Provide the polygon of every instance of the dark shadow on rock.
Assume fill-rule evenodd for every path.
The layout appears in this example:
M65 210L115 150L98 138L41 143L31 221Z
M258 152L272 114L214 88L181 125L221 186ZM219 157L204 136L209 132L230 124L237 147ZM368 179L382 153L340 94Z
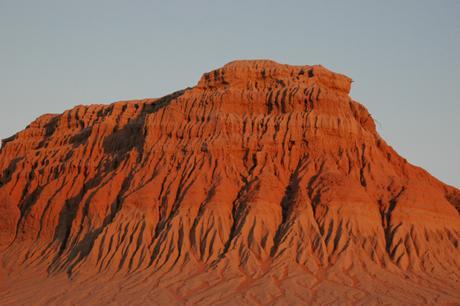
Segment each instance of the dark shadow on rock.
M145 123L145 119L148 114L154 113L170 104L174 100L181 96L187 90L181 90L163 97L151 103L145 105L141 113L136 117L132 119L124 126L120 129L115 129L112 134L105 138L103 142L103 147L106 154L119 156L119 157L124 158L127 153L134 149L138 150L139 153L142 154L145 140L146 132L144 129Z
M446 196L447 201L453 205L460 214L460 192L457 190L453 188L449 191L446 191L445 198Z
M60 257L69 246L69 241L73 222L76 217L79 206L83 204L81 202L87 192L93 188L100 185L101 181L102 183L103 176L99 174L93 178L86 183L84 185L79 193L75 196L67 200L66 201L60 213L58 223L53 240L54 241L59 243L59 249L57 253L48 270L49 273L56 271L60 269ZM86 206L91 201L92 197L97 191L96 189L89 197L86 202Z
M88 127L83 129L78 133L70 138L70 142L73 146L75 148L81 145L86 143L92 131L92 127Z
M49 139L55 132L57 128L58 123L60 118L60 116L56 116L56 117L51 118L49 122L44 126L45 132L45 134L43 140L39 143L35 149L39 149L44 147L46 148L48 144Z
M53 135L57 128L57 127L59 120L60 117L58 116L51 118L50 120L45 126L45 137L49 137Z
M17 157L19 158L14 158L10 163L6 169L4 169L2 174L0 177L0 187L8 183L12 178L13 173L16 171L17 166L18 162L22 160L24 158L22 157Z
M72 246L70 246L71 250L70 254L61 267L62 268L67 267L67 273L71 278L72 269L81 261L88 256L95 242L98 237L108 225L112 223L118 213L121 209L124 196L130 185L133 177L132 175L128 175L123 182L121 189L117 197L111 206L109 214L105 217L101 226L88 232L79 242ZM67 222L66 234L62 243L60 256L63 252L68 245L68 241L70 234L71 226L72 222L70 222L70 227ZM88 205L92 198L92 196L98 191L94 191L88 199L85 205ZM76 209L73 213L72 220L75 216Z
M13 135L4 139L2 139L1 144L0 152L3 149L6 144L13 141L17 138L17 134Z

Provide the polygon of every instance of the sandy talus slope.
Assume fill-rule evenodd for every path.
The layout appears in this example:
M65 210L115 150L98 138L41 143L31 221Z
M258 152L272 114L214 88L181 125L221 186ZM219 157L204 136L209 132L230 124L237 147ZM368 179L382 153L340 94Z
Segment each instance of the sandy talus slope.
M109 105L78 106L59 115L43 115L22 131L3 142L0 154L0 247L1 251L0 304L184 304L353 304L460 304L460 191L439 181L422 169L414 166L398 155L377 133L373 120L366 108L349 97L351 79L318 66L288 66L269 61L235 61L204 75L196 86L156 99L120 102Z

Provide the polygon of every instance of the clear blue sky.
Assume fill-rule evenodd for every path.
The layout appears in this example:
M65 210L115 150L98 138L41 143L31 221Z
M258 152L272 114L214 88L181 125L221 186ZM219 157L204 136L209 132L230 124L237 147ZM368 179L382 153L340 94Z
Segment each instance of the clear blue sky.
M378 121L380 133L397 151L413 163L423 167L445 182L460 187L460 1L225 1L43 1L0 0L0 138L5 138L24 128L30 121L43 113L59 113L77 104L108 103L119 100L160 96L196 83L201 74L235 59L268 58L287 64L321 64L335 71L347 74L355 80L351 95L366 106Z

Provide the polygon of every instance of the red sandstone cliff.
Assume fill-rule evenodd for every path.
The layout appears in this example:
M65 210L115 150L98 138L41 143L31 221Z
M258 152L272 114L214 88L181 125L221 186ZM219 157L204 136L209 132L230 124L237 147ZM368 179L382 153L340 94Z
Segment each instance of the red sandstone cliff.
M43 115L22 131L3 142L0 154L0 241L2 272L0 276L0 303L107 303L114 301L120 303L263 304L310 303L378 303L405 304L460 303L460 191L444 184L398 155L377 133L373 119L364 106L349 97L351 79L318 66L288 66L269 61L236 61L203 75L197 86L157 99L120 102L109 105L78 106L59 115Z

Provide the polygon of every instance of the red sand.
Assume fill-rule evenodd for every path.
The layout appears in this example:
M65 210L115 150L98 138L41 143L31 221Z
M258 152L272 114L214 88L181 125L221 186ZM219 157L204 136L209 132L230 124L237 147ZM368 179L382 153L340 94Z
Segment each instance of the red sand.
M410 164L396 153L376 132L374 121L364 106L349 97L351 79L318 66L288 66L269 61L235 61L204 75L196 86L159 99L119 102L109 105L78 106L60 115L43 115L13 137L4 141L0 153L0 304L227 304L231 305L246 304L460 304L460 191L439 181L422 169Z

